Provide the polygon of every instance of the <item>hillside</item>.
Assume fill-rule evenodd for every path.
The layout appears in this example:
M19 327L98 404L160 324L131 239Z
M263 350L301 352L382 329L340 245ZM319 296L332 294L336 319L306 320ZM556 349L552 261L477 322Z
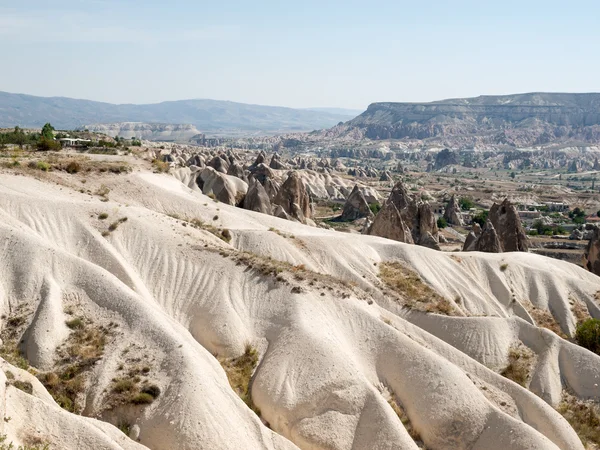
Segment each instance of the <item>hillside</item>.
M191 189L170 174L153 173L149 162L132 156L50 155L56 170L43 171L28 163L46 155L19 153L20 163L0 166L0 291L2 308L0 408L5 416L2 432L16 445L36 440L61 449L326 449L523 449L584 450L584 446L563 415L585 411L582 401L599 401L600 357L569 341L580 315L599 317L600 278L572 264L528 253L446 253L376 237L326 230L231 206ZM81 165L79 173L57 169L73 158ZM119 165L119 171L106 170L101 164ZM510 368L521 376L505 375Z
M60 97L40 97L0 92L0 127L12 127L16 125L23 127L41 127L44 123L49 122L59 129L71 129L91 124L134 122L169 124L189 124L204 132L214 132L244 134L308 131L330 127L342 121L350 119L351 115L332 113L327 111L255 105L223 101L201 99L174 101L143 105L125 104L120 105Z
M340 135L355 134L371 139L410 139L436 141L458 146L485 144L523 146L565 142L600 143L600 94L529 93L525 94L442 100L429 103L374 103L361 115L335 129Z

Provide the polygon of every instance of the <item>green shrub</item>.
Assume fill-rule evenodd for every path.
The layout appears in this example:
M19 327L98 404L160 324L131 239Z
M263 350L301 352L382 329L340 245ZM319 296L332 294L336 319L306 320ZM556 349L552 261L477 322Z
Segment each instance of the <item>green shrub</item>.
M71 329L80 329L84 328L84 324L82 319L80 318L76 318L66 322L67 327L68 327Z
M369 207L371 211L374 215L377 215L379 211L380 211L382 207L380 203L376 202L377 203L373 203L369 204Z
M148 393L142 392L131 398L131 403L139 405L152 403L154 401L154 397Z
M475 207L473 200L467 197L463 197L459 199L459 204L462 210L463 210L467 211Z
M577 326L575 337L578 344L583 347L595 353L600 355L600 320L596 319L588 319Z
M98 219L102 220L106 220L104 219L108 218L108 214L106 213L101 213L100 215L99 213Z
M444 217L439 217L437 220L437 227L441 229L445 228L449 225Z
M39 170L45 171L49 171L51 167L49 164L43 161L38 161L36 164L35 168L36 168Z
M141 392L145 394L147 394L153 397L154 398L158 398L161 392L160 388L156 385L147 385L142 388Z
M11 383L16 388L21 390L26 393L31 394L33 393L33 387L31 383L29 382L17 380Z
M480 211L477 215L473 216L472 221L473 223L477 223L482 227L484 226L487 220L489 213L489 211L483 210L484 211Z
M36 145L38 150L41 151L57 151L61 149L61 147L60 143L52 139L47 139L49 138L42 137L37 143Z

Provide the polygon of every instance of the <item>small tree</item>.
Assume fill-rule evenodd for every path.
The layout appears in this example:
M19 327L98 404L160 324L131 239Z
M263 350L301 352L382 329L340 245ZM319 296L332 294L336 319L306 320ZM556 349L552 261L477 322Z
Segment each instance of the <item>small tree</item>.
M459 206L460 204L461 209L467 211L475 207L474 201L467 197L461 197L459 201Z
M472 223L477 223L482 227L484 226L487 220L490 211L484 210L472 217Z
M44 137L43 137L38 141L37 145L37 149L40 151L57 151L61 149L61 144L56 141L52 139L48 139Z
M41 137L45 139L52 140L54 139L54 133L52 133L56 130L54 128L50 123L46 123L43 127L41 133Z
M600 355L600 320L596 319L588 319L577 326L575 337L578 344L583 347L595 353Z
M448 225L446 219L443 217L439 217L437 220L437 227L441 229L446 228Z

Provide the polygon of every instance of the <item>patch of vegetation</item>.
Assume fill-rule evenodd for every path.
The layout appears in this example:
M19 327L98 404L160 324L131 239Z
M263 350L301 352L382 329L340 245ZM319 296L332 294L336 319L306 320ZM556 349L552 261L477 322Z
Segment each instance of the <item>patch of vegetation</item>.
M533 228L527 233L530 235L544 235L548 236L557 235L562 235L567 233L563 227L559 225L554 226L550 226L545 224L540 220L536 220L533 224Z
M108 214L106 213L102 213L98 215L98 219L100 220L104 220L108 218Z
M35 163L30 163L30 167L39 170L46 172L50 170L51 168L50 164L44 161L38 161Z
M536 355L527 347L521 344L520 345L511 347L508 354L509 364L500 374L524 387L527 387L530 380L530 375L533 368L533 363Z
M102 184L95 193L95 195L100 196L103 202L104 201L108 201L108 195L110 192L110 190L106 185Z
M65 169L67 173L72 174L76 173L81 171L81 165L79 162L75 161L70 161L72 162L68 163Z
M166 162L161 161L157 159L152 160L152 165L153 167L155 172L160 173L165 173L169 171L170 167L168 163Z
M38 442L32 444L20 445L17 447L12 443L6 443L7 437L6 435L0 435L0 450L49 450L50 446L48 443ZM40 439L35 438L29 439L33 441L37 441Z
M423 282L419 275L398 262L384 262L379 265L380 271L379 275L381 279L392 291L400 296L403 300L404 305L408 308L425 312L447 315L456 315L457 312L453 306L448 300L436 293L433 289Z
M404 409L393 394L388 401L389 404L396 414L400 420L406 430L415 443L419 448L426 449L426 448L419 433L414 428L409 418Z
M225 242L229 243L231 241L232 237L231 233L229 229L220 229L212 225L206 223L200 219L197 218L186 221L194 227L200 229L202 229L209 232Z
M437 227L440 229L446 228L448 225L448 224L445 218L440 216L437 220Z
M557 409L569 423L578 435L586 448L598 448L600 445L600 406L596 403L589 401L582 401L567 393L563 393L563 398ZM592 445L596 447L587 447Z
M569 211L568 215L572 220L575 224L584 224L585 222L586 214L584 210L578 207L577 207L570 211Z
M152 403L162 393L158 386L147 381L143 381L141 376L147 376L150 372L150 366L143 366L135 365L128 368L125 376L112 379L111 392L108 401L109 409L121 405L129 404L140 405L146 405ZM125 349L123 354L127 354L129 349ZM124 370L123 364L118 370Z
M218 359L227 375L230 384L232 388L246 404L251 409L257 413L260 417L260 411L253 403L251 396L251 378L258 363L258 351L249 344L247 344L245 348L244 354L236 358Z
M577 326L575 336L577 344L599 355L600 355L600 320L591 318L584 321Z
M33 387L31 383L26 381L16 380L13 381L9 383L9 384L20 390L29 394L33 394Z
M73 330L76 329L83 329L84 327L84 323L83 319L79 318L75 318L66 322L67 327Z
M485 224L489 215L489 211L485 210L480 211L480 212L473 216L472 221L474 223L478 223L482 228Z
M109 233L115 231L118 227L121 224L127 221L128 219L127 217L123 217L109 225L108 230Z
M505 264L500 265L500 271L504 272L505 271L506 271L508 267L508 263L503 263Z
M462 210L467 211L475 207L475 204L471 198L467 197L461 197L459 200L459 204Z
M71 412L80 413L82 409L80 397L84 390L87 375L97 361L102 357L107 337L111 331L102 326L97 327L90 321L85 322L80 319L82 323L78 322L64 344L58 349L59 363L54 371L37 374L38 378L61 407Z
M382 206L379 202L377 202L369 204L369 208L374 215L377 215L380 210L381 210Z
M562 330L559 324L553 316L549 310L541 308L534 306L531 302L527 301L522 301L521 303L535 321L536 326L549 329L558 335L563 338L567 338L566 334Z
M37 133L27 133L22 129L20 127L16 126L13 131L6 132L4 133L0 133L0 145L12 144L17 145L22 148L23 146L30 145L35 145L41 136Z
M28 322L28 317L30 313L26 310L24 305L19 305L14 308L13 316L1 316L5 320L5 324L0 335L2 342L0 349L0 356L14 366L26 370L30 368L28 361L24 358L19 349L19 343L25 327Z

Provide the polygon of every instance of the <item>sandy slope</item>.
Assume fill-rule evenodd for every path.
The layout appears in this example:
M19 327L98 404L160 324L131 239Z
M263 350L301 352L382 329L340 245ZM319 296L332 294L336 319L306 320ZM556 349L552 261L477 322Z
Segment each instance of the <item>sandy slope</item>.
M31 307L24 346L28 360L38 368L51 367L57 347L67 338L64 308L69 306L98 323L118 322L120 330L96 365L86 394L85 415L117 423L123 420L140 427L139 443L152 449L247 448L365 449L418 448L387 400L392 391L429 449L583 448L576 434L553 408L565 387L582 397L600 399L600 358L537 326L526 301L552 314L566 335L573 331L575 320L570 301L584 301L591 316L600 317L594 295L600 288L600 279L573 265L531 254L473 254L455 256L374 237L351 235L303 225L217 203L170 176L142 172L88 179L85 187L93 192L102 184L110 189L109 202L67 187L65 181L54 184L20 176L0 174L0 307L7 316L21 303ZM61 448L139 448L114 427L61 412L39 385L37 399L8 386L3 406L14 418L2 426L16 443L33 425L59 439L67 421L77 439L65 440ZM378 277L379 263L390 260L402 261L453 304L459 315L452 317L407 311L384 289ZM106 393L127 348L152 366L150 377L163 391L153 405L105 411ZM253 379L252 397L269 429L233 392L215 355L239 356L248 342L258 348L261 358ZM509 347L520 342L537 354L530 392L494 372L507 364ZM279 281L235 260L240 250L290 263L330 276L320 277L285 269ZM232 232L230 244L181 221L195 218ZM27 413L33 402L43 402L52 418L43 419ZM128 220L107 236L100 235L110 223L125 216ZM105 222L97 218L102 211L110 216Z

